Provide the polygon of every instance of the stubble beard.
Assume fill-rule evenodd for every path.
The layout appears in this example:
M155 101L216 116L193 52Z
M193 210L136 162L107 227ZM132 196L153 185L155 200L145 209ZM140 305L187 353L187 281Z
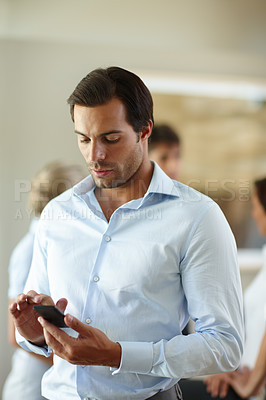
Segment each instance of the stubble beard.
M124 165L119 172L119 167L115 164L109 164L102 162L97 162L92 165L88 165L89 172L90 172L96 187L104 189L112 189L120 187L126 184L133 179L139 170L143 160L143 154L139 151L131 155L131 156ZM92 170L92 169L96 168L104 168L113 170L114 178L112 179L107 178L103 177L94 177Z

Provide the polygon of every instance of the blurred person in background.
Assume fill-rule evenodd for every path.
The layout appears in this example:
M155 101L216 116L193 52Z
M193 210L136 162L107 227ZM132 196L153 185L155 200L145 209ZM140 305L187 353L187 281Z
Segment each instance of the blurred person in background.
M180 166L181 162L180 157L180 144L181 146L179 135L169 126L164 124L162 125L155 125L153 128L152 133L150 137L148 150L150 159L156 162L162 169L171 179L178 180L180 173Z
M264 262L263 266L244 293L245 329L246 333L244 351L242 358L240 367L236 371L208 376L203 382L199 380L183 380L179 383L183 393L184 400L209 400L215 398L223 398L229 400L247 398L261 393L265 385L266 373L265 369L266 357L265 340L266 304L266 244L263 248L263 254ZM255 186L252 198L252 215L259 231L262 236L266 238L266 178L255 181Z
M266 332L265 332L256 362L255 367L251 370L248 368L243 368L240 374L236 374L231 376L229 382L233 388L239 395L243 399L249 398L251 396L255 396L260 394L264 387L266 382ZM264 397L266 399L266 393Z
M30 225L29 231L22 239L15 248L12 253L9 266L9 284L8 295L10 302L13 302L17 295L23 291L31 265L33 250L35 232L41 212L48 202L83 179L86 175L83 168L75 164L59 162L52 162L47 165L36 174L31 183L31 190L29 194L29 208L34 217ZM2 399L7 400L16 399L35 400L44 399L41 395L41 380L43 375L51 366L53 362L52 355L49 358L25 351L17 343L15 337L15 329L12 317L9 314L8 321L8 338L11 345L17 348L12 359L12 368L8 376L4 386Z

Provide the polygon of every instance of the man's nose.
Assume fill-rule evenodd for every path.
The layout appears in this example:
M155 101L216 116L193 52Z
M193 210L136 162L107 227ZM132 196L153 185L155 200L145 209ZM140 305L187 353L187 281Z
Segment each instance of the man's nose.
M176 171L178 168L178 160L177 160L174 158L170 159L169 158L167 165L168 170L172 171Z
M105 148L103 144L98 142L93 142L93 140L91 144L91 148L90 155L91 161L95 161L104 160L106 156Z

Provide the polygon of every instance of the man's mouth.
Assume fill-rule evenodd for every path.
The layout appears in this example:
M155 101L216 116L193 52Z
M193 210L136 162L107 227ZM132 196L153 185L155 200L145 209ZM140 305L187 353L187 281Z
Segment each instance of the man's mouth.
M111 174L113 170L111 169L92 169L92 170L95 176L96 175L98 177L104 177L110 174L110 172Z

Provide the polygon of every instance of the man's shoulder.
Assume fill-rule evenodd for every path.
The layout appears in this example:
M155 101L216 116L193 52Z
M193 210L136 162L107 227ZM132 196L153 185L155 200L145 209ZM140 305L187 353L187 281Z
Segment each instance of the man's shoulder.
M187 228L196 225L203 217L209 215L209 210L214 218L222 212L214 200L202 193L182 183L173 180L172 192L162 197L159 203L159 207L163 210L165 218L169 218L169 220L175 223L180 223L181 220Z
M57 209L69 207L72 205L74 198L74 187L70 187L72 188L68 189L62 193L51 200L50 201L45 208L46 209L48 210L53 209Z
M62 193L51 200L50 201L47 205L44 210L49 210L49 211L53 209L56 210L68 209L74 206L76 202L82 201L81 200L82 196L89 192L93 187L94 185L92 181L91 176L88 176L82 180L78 183L72 187L66 190Z
M214 200L197 190L193 188L178 181L173 181L173 182L175 190L178 195L177 200L189 206L199 207L201 208L205 206L211 206L215 204Z
M40 219L40 224L43 228L48 223L47 228L49 225L49 221L55 221L68 220L76 217L76 209L82 209L82 203L83 203L82 199L75 195L74 186L51 200L45 207L42 212Z

